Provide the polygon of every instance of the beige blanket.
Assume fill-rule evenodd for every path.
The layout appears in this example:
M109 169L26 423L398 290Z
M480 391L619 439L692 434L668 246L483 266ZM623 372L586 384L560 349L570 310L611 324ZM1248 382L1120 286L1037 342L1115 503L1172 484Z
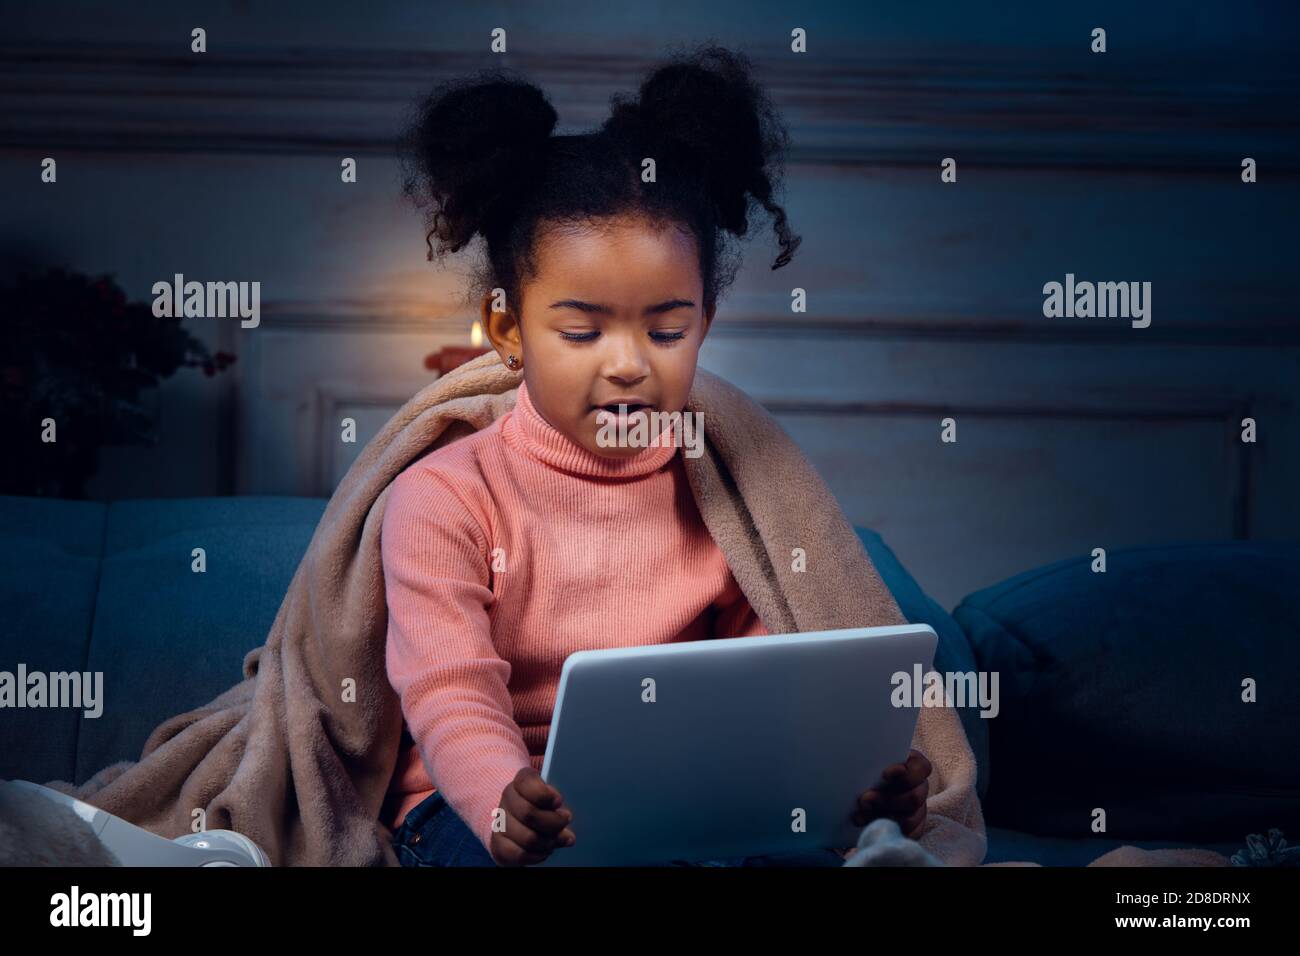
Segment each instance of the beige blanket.
M388 829L377 819L396 764L403 717L385 670L386 614L379 536L389 483L427 450L489 425L513 406L522 373L508 370L491 351L431 383L403 406L361 453L334 493L289 586L266 642L245 655L242 680L206 706L172 717L153 730L138 761L110 765L79 787L58 780L48 784L170 839L202 826L237 830L257 841L275 865L397 865ZM684 458L688 481L704 520L754 610L772 634L905 622L900 612L826 484L775 420L738 388L699 368L685 409L703 413L704 455ZM938 859L950 865L977 865L986 854L985 826L975 790L976 764L956 712L947 708L921 708L913 745L933 763L927 818L918 842ZM1122 862L1220 862L1204 856L1155 856L1134 850ZM806 553L806 571L792 571L791 553L797 547Z

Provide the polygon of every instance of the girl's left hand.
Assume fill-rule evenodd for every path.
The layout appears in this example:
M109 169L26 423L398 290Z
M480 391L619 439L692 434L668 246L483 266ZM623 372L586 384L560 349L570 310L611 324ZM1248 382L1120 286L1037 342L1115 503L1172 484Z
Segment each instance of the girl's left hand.
M887 767L878 783L860 795L857 812L851 817L854 825L864 827L879 817L888 817L897 821L904 836L911 837L920 829L926 818L926 803L929 790L928 779L933 766L922 753L913 749L905 762Z

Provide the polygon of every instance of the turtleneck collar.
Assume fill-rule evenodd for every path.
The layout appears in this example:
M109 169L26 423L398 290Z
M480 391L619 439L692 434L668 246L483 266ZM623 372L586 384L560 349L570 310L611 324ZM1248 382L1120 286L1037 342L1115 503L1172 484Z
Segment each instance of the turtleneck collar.
M551 467L571 474L596 477L631 477L644 475L659 470L672 460L678 449L673 440L676 431L670 424L659 437L660 445L644 447L630 457L620 459L596 454L573 441L549 423L538 411L529 397L525 381L521 379L518 387L516 404L502 423L502 437L513 447Z

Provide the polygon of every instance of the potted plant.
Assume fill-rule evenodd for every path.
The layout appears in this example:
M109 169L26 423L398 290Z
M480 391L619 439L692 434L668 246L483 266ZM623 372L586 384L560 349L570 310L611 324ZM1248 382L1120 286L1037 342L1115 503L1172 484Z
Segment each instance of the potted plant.
M106 275L96 279L55 268L35 276L24 273L11 285L0 289L4 341L0 359L0 415L6 440L0 474L0 494L85 498L85 484L97 471L101 446L157 443L156 424L140 403L141 390L155 387L182 366L200 368L210 377L234 362L235 356L218 350L215 355L180 326L180 318L156 318L149 303L128 303L122 290ZM51 433L47 421L54 422L54 442L43 439Z

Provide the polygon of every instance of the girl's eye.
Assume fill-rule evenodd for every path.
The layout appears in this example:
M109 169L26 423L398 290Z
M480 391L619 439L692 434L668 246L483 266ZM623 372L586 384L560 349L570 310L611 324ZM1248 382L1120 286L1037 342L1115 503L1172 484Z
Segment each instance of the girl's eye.
M662 332L651 333L651 337L657 342L666 343L681 340L687 334L683 331L670 333ZM561 336L570 341L583 342L592 341L600 333L595 331L584 333L572 333L560 331Z

